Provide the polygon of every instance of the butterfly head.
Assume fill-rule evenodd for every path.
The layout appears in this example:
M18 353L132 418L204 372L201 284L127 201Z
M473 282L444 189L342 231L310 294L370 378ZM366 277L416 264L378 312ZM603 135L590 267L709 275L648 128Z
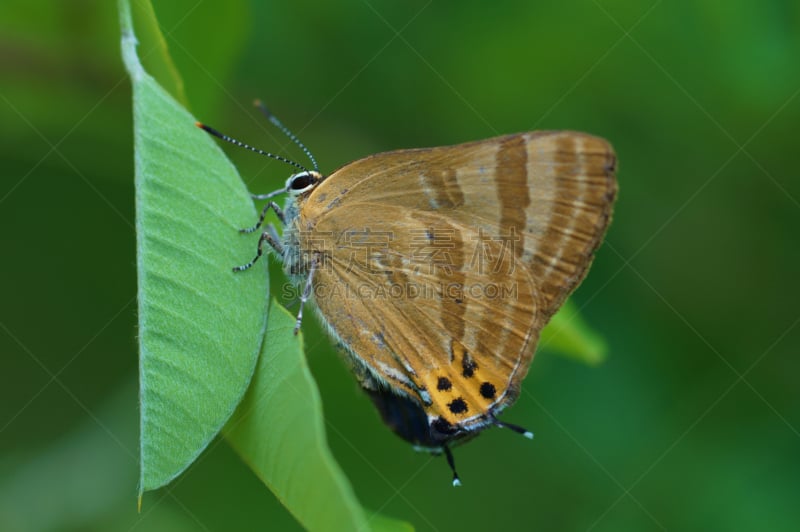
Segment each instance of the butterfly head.
M294 174L287 178L285 190L291 195L295 197L308 193L316 187L325 178L319 171L305 170Z

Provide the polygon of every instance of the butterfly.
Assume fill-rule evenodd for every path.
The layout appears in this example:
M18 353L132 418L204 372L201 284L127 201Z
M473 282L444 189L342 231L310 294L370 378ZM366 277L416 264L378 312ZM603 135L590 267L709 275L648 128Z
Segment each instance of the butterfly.
M543 131L514 134L452 146L392 151L365 157L324 176L309 151L261 102L256 102L262 112L309 156L314 170L247 145L198 122L198 127L223 140L291 164L301 171L289 176L283 189L252 197L267 201L256 225L241 232L254 232L261 228L269 211L274 211L284 228L281 235L271 224L264 227L254 260L233 269L238 272L251 268L267 246L275 252L302 289L295 333L300 326L305 302L312 300L359 382L394 433L423 450L445 454L453 474L453 485L461 484L450 448L493 426L509 428L532 439L532 432L498 419L500 413L515 402L532 360L541 330L585 276L609 224L616 195L616 156L610 144L601 138L573 131ZM289 195L283 210L271 198Z

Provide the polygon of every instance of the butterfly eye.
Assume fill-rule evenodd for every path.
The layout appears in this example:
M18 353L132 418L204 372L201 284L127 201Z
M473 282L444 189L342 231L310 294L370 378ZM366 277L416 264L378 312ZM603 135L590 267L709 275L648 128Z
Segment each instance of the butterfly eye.
M287 186L289 191L294 194L299 194L313 187L318 181L317 176L311 172L301 172L290 177Z

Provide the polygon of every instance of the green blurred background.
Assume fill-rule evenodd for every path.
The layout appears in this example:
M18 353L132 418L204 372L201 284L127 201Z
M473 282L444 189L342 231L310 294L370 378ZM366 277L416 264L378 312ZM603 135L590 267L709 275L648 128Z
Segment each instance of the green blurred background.
M245 141L301 160L300 154L249 105L259 96L311 147L325 172L367 154L397 148L449 144L531 129L579 129L609 138L618 152L620 195L612 228L587 280L574 296L588 322L608 340L608 361L592 368L543 350L535 360L518 403L503 418L535 430L534 442L495 429L456 451L464 488L452 489L445 461L414 452L385 428L312 319L304 323L308 356L322 392L331 446L365 507L407 520L421 530L488 530L502 527L547 530L796 530L800 519L800 408L798 348L800 344L800 183L797 168L800 109L800 4L793 0L756 2L579 0L574 2L478 1L223 2L175 0L154 5L195 116ZM300 527L223 442L217 442L171 487L145 496L143 513L136 514L137 445L135 256L131 91L121 63L115 2L4 0L0 6L0 226L2 230L0 341L0 525L3 530L290 530ZM253 192L270 191L288 175L286 167L248 153L228 150Z

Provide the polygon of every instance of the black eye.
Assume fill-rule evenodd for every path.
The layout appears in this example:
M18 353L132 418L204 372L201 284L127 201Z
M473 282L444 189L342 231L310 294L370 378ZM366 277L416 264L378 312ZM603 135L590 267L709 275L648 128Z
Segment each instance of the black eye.
M315 180L312 175L308 174L300 174L293 178L290 184L290 189L296 191L300 191L314 184Z

